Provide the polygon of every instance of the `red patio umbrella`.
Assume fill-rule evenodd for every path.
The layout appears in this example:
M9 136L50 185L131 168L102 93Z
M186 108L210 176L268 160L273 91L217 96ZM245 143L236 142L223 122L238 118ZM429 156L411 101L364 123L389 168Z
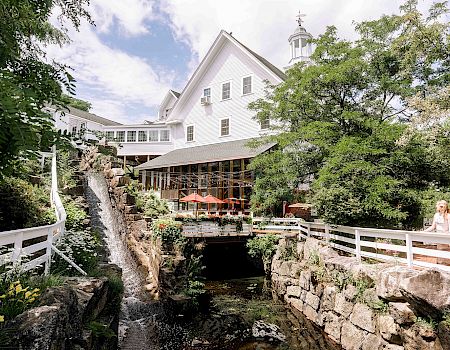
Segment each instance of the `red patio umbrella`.
M208 195L204 197L205 201L205 203L208 203L208 214L210 210L210 204L213 203L222 204L226 202L216 197L211 195Z
M205 198L200 195L196 193L193 193L180 199L181 203L182 202L204 203L205 202ZM198 213L198 204L196 204L196 217Z

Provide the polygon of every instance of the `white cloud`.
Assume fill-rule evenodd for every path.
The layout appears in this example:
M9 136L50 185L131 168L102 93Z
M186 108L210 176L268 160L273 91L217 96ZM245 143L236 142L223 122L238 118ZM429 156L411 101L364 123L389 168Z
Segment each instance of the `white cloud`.
M351 39L355 38L352 22L378 18L383 14L390 14L396 12L403 1L399 0L381 0L375 1L349 0L282 0L276 1L230 0L226 1L204 0L200 2L196 0L162 0L160 7L170 18L173 31L177 39L189 43L193 51L201 60L220 31L222 29L233 32L233 36L256 52L260 54L279 67L285 66L289 59L288 37L293 33L297 25L296 16L299 10L307 15L304 19L304 26L314 37L325 31L327 25L335 25L338 29L340 37ZM428 7L432 1L426 0Z
M148 33L148 28L145 23L155 18L155 16L153 9L153 1L139 0L129 0L125 1L121 0L95 0L91 2L90 10L100 32L108 32L112 29L113 25L117 22L122 33L130 36Z
M83 22L79 32L69 28L69 36L72 40L71 44L61 48L55 45L49 46L47 50L48 57L54 59L58 62L67 64L74 69L73 74L77 82L77 91L79 95L92 103L94 113L123 122L137 123L150 118L148 115L143 115L143 110L147 109L149 115L159 105L174 79L174 73L169 70L154 69L147 59L126 52L109 46L103 42L98 34L99 28L102 33L113 31L118 25L120 34L128 36L133 35L142 35L148 32L146 26L146 21L154 16L150 2L140 0L116 1L96 0L91 3L90 12L97 25L97 29ZM133 109L138 112L132 114Z

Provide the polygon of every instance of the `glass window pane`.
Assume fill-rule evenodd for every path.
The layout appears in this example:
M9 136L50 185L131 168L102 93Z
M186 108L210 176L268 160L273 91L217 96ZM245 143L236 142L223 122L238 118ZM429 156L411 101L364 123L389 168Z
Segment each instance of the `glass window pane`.
M193 141L194 139L194 126L192 125L187 127L187 141Z
M158 130L150 130L149 133L149 142L157 142L158 140Z
M252 77L247 77L243 78L243 94L250 94L252 91Z
M106 131L106 140L109 141L113 141L114 139L114 131Z
M136 131L128 131L127 134L127 142L136 142Z
M125 131L117 131L116 136L116 142L124 142L125 140Z
M229 82L222 84L222 98L223 100L228 99L231 97L231 83Z
M222 119L221 122L221 136L225 136L229 135L229 119Z
M138 141L141 142L147 142L147 131L139 131L138 134Z
M209 88L205 88L203 91L203 96L206 97L210 97L211 95L211 89Z
M160 141L169 141L170 139L170 131L168 130L161 130L160 133Z

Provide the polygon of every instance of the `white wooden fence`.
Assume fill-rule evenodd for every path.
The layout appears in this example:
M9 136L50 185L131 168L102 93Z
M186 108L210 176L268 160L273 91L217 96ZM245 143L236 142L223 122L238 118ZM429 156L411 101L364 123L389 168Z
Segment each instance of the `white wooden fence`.
M362 257L385 261L392 261L406 264L410 267L416 266L427 267L436 267L450 272L450 234L435 233L420 231L410 231L353 227L305 222L301 219L291 218L279 218L273 219L253 218L253 232L263 233L288 234L296 233L299 239L304 239L308 237L315 237L325 240L330 247L355 255L360 261Z
M238 231L236 229L236 224L229 224L222 226L218 226L218 224L213 222L202 222L197 224L183 224L182 229L183 229L183 233L186 237L195 238L219 237L228 236L248 236L252 234L252 228L250 224L242 224L242 230Z
M54 224L43 226L0 232L0 247L3 248L0 257L0 267L6 264L21 265L20 270L27 271L40 266L45 265L44 273L48 274L50 270L51 258L52 250L58 254L82 274L86 276L85 272L54 246L58 239L63 235L65 231L66 213L58 193L57 178L56 150L52 153L42 153L42 158L52 155L51 180L51 189L50 198L51 202L54 207L57 220ZM32 240L41 242L32 244Z

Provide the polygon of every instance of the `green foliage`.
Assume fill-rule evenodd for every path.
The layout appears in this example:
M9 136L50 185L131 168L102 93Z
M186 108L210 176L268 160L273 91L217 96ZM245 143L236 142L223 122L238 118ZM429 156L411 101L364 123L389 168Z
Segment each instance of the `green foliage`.
M11 319L25 311L27 309L35 305L36 301L40 294L40 290L37 288L32 289L28 286L22 285L21 281L17 280L18 281L11 282L6 290L0 290L0 320L3 322Z
M140 184L138 180L131 180L130 183L126 184L124 187L124 191L128 194L136 198L138 197L141 190L142 190L142 186ZM145 205L142 203L139 204L139 209L143 209L141 208ZM143 200L142 196L141 195L141 200Z
M58 185L59 188L66 188L70 189L76 186L75 174L76 168L72 164L72 160L74 159L73 155L70 151L64 150L58 150L57 155L57 163Z
M250 104L249 108L255 111L257 120L271 119L276 135L267 137L262 143L277 142L276 148L255 158L249 166L255 171L256 179L251 204L255 214L280 215L282 202L291 200L294 192L304 184L311 185L310 198L325 221L336 224L410 228L421 226L423 216L426 212L422 198L431 191L436 195L449 192L450 173L446 170L450 164L449 143L449 128L443 125L438 136L429 139L426 127L414 130L407 129L408 121L422 110L414 108L409 99L417 94L436 97L437 91L449 88L448 23L438 18L447 11L446 4L434 5L430 10L430 17L425 20L416 8L416 1L409 0L402 6L400 15L384 16L377 20L358 24L356 28L361 38L354 42L338 39L336 28L330 27L314 41L316 46L311 65L299 64L288 70L285 82L276 86L267 86L266 97ZM448 106L448 96L439 101ZM447 119L445 113L434 118Z
M198 297L205 293L204 284L203 282L196 280L190 280L186 281L188 282L187 288L183 290L183 294L192 298L196 300Z
M247 241L246 246L248 248L248 252L251 257L261 257L265 265L270 264L272 258L276 251L279 238L276 235L268 234L261 237L255 237Z
M281 250L280 255L280 259L284 261L297 260L298 258L297 249L296 245L297 241L288 240L285 245Z
M66 221L66 230L73 230L77 231L79 230L83 230L84 227L83 222L87 217L87 213L76 203L68 196L62 196L63 204L66 211L67 216Z
M74 262L89 274L96 271L99 259L98 251L100 246L100 241L97 233L85 230L83 231L66 231L64 236L59 240L56 246L62 252L71 260ZM52 258L51 268L53 274L56 273L70 276L79 273L62 258L55 253Z
M57 144L58 148L68 144L68 137L57 132L54 127L52 117L43 109L49 104L57 103L61 95L63 88L70 94L74 94L74 79L63 65L46 60L43 46L49 44L56 44L61 45L68 42L66 20L72 23L75 28L80 27L80 18L85 18L90 21L90 17L84 7L89 1L85 0L30 1L0 0L0 40L1 44L0 57L0 104L1 108L0 119L0 148L2 156L0 160L0 178L11 174L20 167L23 159L36 159L38 150L47 150L53 145ZM49 22L50 14L61 11L60 20L62 29L58 29Z
M381 314L385 314L387 313L389 308L389 304L383 300L378 300L373 302L367 303L370 308Z
M93 336L100 338L107 338L107 339L115 337L116 335L112 329L108 327L108 325L101 323L97 321L91 321L87 326L88 329L92 331Z
M447 327L450 327L450 312L449 310L445 310L447 311L444 311L443 315L443 319L442 320Z
M170 212L168 206L167 201L161 199L156 195L154 191L150 191L148 192L138 192L136 200L136 205L139 211L143 212L144 215L150 217L155 218Z
M164 247L170 248L174 245L183 243L185 239L182 234L182 230L181 223L175 221L171 219L159 219L152 222L152 235L154 239L160 239Z
M44 187L40 187L32 185L26 181L21 179L10 177L0 179L0 194L2 198L0 205L0 231L45 225L50 224L56 221L56 217L53 208L50 207L50 201L49 190Z
M427 318L417 317L415 323L422 327L432 329L430 330L434 330L437 328L437 324L435 320L434 320L430 317Z
M59 101L64 105L65 105L76 108L83 111L89 112L92 106L91 103L86 101L69 96L65 94L61 94Z

